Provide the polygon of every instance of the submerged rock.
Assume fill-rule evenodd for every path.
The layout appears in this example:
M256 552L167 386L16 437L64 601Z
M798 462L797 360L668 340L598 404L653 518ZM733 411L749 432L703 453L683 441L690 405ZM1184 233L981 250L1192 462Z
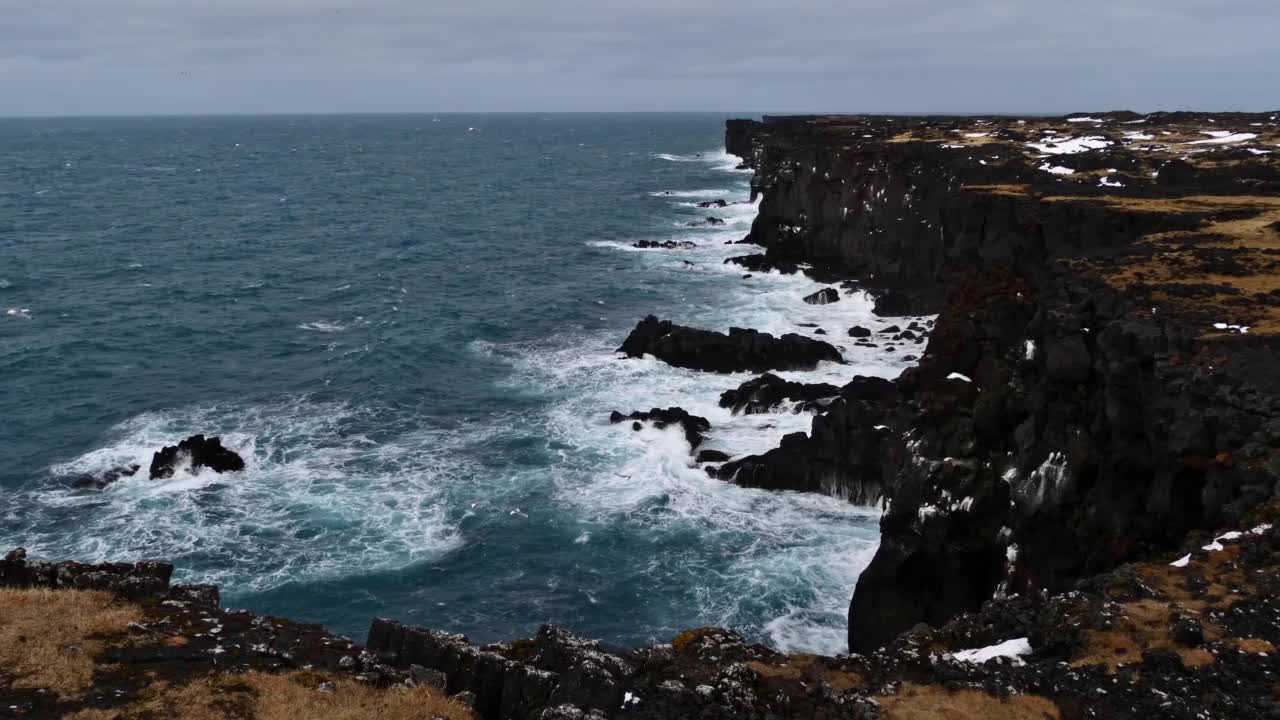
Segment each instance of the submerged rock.
M82 476L73 483L74 488L89 488L102 489L124 478L134 476L141 467L137 464L113 468L100 476L88 474Z
M696 458L697 463L716 463L728 461L731 456L719 450L706 449L699 452Z
M834 303L840 300L839 292L834 288L825 288L803 298L805 303L813 305L824 305Z
M192 472L206 467L218 473L242 471L245 466L243 459L235 452L224 447L218 437L208 438L199 433L182 441L176 446L167 446L154 454L149 470L149 479L162 479L172 477L176 468L185 462L189 461Z
M689 249L697 247L696 243L685 241L658 241L643 240L633 243L632 247L643 249Z

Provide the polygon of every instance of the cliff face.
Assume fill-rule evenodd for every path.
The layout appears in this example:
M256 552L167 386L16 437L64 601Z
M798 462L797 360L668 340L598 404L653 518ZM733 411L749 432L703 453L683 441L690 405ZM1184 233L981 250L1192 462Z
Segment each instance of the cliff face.
M754 263L848 278L880 295L879 313L941 311L921 364L887 388L870 391L866 380L852 382L807 435L788 436L778 450L726 466L720 475L748 485L828 492L862 502L885 499L881 548L860 580L851 604L850 649L873 650L920 621L938 625L1002 592L1063 591L1080 578L1180 543L1190 529L1233 526L1273 494L1280 471L1275 319L1280 292L1276 258L1280 179L1268 150L1238 145L1276 137L1272 116L1097 116L1085 126L1060 120L881 118L770 119L750 131L753 189L763 195L750 238L767 249ZM1239 143L1203 144L1203 138L1222 139L1236 126L1265 129Z

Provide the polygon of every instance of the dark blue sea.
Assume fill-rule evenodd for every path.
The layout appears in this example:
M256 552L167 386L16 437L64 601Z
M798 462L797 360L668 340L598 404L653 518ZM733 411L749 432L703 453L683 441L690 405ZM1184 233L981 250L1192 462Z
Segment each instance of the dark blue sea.
M788 432L808 430L811 416L786 412L735 417L717 406L718 394L749 378L673 369L653 360L621 360L613 351L648 312L700 327L814 332L799 323L818 323L839 344L846 328L870 319L870 303L857 296L829 306L808 306L800 299L820 286L803 277L744 273L722 261L752 248L724 243L744 237L754 216L745 173L721 149L724 117L713 115L430 115L0 120L0 547L25 546L33 556L91 561L154 558L175 562L178 581L218 583L226 605L324 623L359 640L376 614L491 641L529 635L547 621L621 644L664 642L686 627L723 624L784 649L843 652L848 595L877 544L878 511L828 497L740 489L706 477L679 431L608 424L609 412L679 405L714 423L706 446L739 455L766 450ZM104 490L72 489L73 478L128 463L148 465L153 451L195 433L218 435L248 461L243 473L181 472L170 481L131 477ZM846 343L848 364L785 376L840 383L855 374L897 375L901 366ZM694 250L636 250L641 239L692 241ZM710 215L726 220L724 227L687 226ZM733 203L722 209L695 206L718 197Z

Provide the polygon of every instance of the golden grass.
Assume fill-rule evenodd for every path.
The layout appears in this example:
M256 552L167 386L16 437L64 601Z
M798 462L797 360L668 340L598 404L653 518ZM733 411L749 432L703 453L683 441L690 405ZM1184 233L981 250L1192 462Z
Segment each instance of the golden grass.
M960 188L965 191L978 192L989 194L1020 197L1029 196L1030 190L1030 186L1025 184L990 184L988 185L964 185Z
M1208 610L1227 609L1238 600L1258 591L1239 564L1240 546L1230 545L1205 557L1192 560L1184 569L1162 564L1140 565L1139 571L1144 581L1161 596L1161 600L1142 600L1121 605L1121 613L1108 631L1086 631L1086 646L1082 654L1073 659L1073 666L1104 665L1113 670L1120 664L1140 663L1142 650L1150 648L1166 648L1178 653L1187 667L1200 667L1217 661L1206 649L1181 646L1169 638L1169 629L1175 612L1190 612L1201 616L1206 642L1224 640L1246 652L1274 652L1276 648L1268 641L1256 639L1226 639L1222 628L1206 620ZM1187 579L1192 573L1202 576L1208 583L1204 589L1193 592L1188 588Z
M1254 654L1264 654L1271 655L1276 652L1275 646L1267 640L1255 638L1249 638L1245 639L1236 639L1233 643L1237 648L1243 652Z
M286 675L251 673L240 675L209 675L179 686L162 683L152 685L140 701L118 710L109 711L89 710L72 717L76 720L143 720L147 718L164 718L168 720L297 720L315 718L330 720L417 720L440 717L456 720L473 720L476 716L471 709L444 696L433 688L380 689L343 677L311 672L296 672ZM317 689L322 682L333 682L334 693L321 692Z
M759 675L764 684L791 681L803 682L808 685L824 682L836 691L841 692L863 686L865 681L860 675L825 666L816 656L801 654L787 656L781 665L771 665L757 660L746 663Z
M1004 700L973 689L951 692L940 686L904 683L896 696L877 698L887 720L1060 720L1062 714L1054 703L1043 697L1031 695L1016 695Z
M64 697L71 697L91 686L94 669L94 658L103 648L107 639L125 634L129 623L139 620L143 614L137 606L116 601L110 593L91 591L33 589L2 589L0 593L0 666L18 688L41 688L53 691Z

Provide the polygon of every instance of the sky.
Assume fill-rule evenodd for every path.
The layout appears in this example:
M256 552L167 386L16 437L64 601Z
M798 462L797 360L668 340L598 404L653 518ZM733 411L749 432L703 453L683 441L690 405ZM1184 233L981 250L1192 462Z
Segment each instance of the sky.
M152 0L0 0L0 115L534 111L969 112L1052 113L1115 109L1273 110L1280 106L1280 0L774 0L646 0L639 2L560 0Z

